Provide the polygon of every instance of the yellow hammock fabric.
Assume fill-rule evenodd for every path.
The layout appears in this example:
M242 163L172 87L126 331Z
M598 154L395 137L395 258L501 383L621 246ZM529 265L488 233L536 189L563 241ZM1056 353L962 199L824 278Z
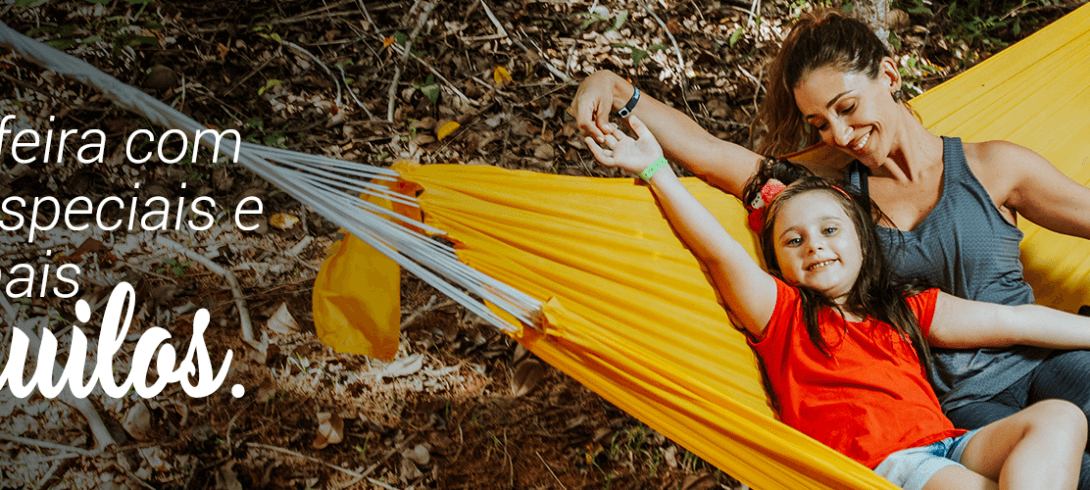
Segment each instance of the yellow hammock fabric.
M648 189L629 179L601 179L560 176L476 166L438 165L399 165L402 178L425 189L419 200L427 223L447 231L464 263L545 302L541 329L525 328L518 339L534 353L634 416L751 487L764 490L896 488L871 471L777 421L766 400L753 353L729 321L699 265L672 232ZM1090 6L1084 6L1016 45L911 102L934 133L956 135L970 141L1005 139L1034 149L1081 184L1090 180ZM330 281L331 268L366 268L385 260L371 252L342 249L326 260L315 289L315 320L320 336L338 350L391 357L394 350L372 351L376 331L351 325L362 312L398 304L396 287L381 294L340 294L341 288L360 287L350 276ZM1084 240L1061 236L1020 220L1024 232L1023 261L1040 303L1071 310L1090 301L1090 245ZM737 200L693 178L685 184L756 257L753 235L746 229L743 210ZM337 319L323 299L332 295L355 310ZM795 158L838 160L828 149L820 148Z

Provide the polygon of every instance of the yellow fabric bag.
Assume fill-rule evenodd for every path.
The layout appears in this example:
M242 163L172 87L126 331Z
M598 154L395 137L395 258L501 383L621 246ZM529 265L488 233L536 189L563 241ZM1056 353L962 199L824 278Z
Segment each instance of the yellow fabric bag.
M518 339L537 355L633 415L751 487L762 489L832 489L895 488L873 472L777 421L765 400L755 358L741 334L732 328L700 266L672 232L648 189L629 179L598 179L560 176L473 166L398 166L403 179L424 187L420 199L427 223L447 232L464 263L545 302L541 330L525 328ZM1080 8L1047 28L911 102L934 133L958 135L966 140L1005 139L1034 149L1084 186L1090 179L1090 117L1090 6ZM1090 301L1090 245L1084 240L1059 236L1022 220L1025 275L1033 284L1040 303L1071 310ZM754 238L745 226L744 212L737 200L692 178L685 184L755 256ZM840 160L839 156L819 147L798 158Z

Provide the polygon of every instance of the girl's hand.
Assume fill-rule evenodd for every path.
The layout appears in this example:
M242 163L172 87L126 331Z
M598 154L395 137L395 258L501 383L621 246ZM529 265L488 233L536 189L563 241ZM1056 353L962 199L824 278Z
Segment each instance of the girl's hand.
M633 173L639 173L663 156L663 151L650 130L633 114L628 118L630 127L636 134L639 139L634 139L618 130L604 136L604 149L590 137L586 137L586 142L597 160L606 166L619 167Z

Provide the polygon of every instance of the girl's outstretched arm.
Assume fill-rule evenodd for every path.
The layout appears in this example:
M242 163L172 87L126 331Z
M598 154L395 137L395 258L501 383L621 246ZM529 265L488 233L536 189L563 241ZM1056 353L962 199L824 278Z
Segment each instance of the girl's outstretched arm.
M762 159L760 155L733 143L715 137L686 115L642 92L633 113L647 121L650 132L654 134L667 155L671 160L684 166L717 187L740 198L746 182L755 174ZM573 100L571 110L583 134L592 137L602 145L606 136L619 130L609 120L611 114L627 104L634 93L634 87L618 75L607 70L599 70L585 79L580 85Z
M716 219L684 186L670 167L666 165L653 174L649 182L672 226L692 252L707 268L727 307L742 326L760 338L774 310L776 301L776 285L774 279L759 267L740 244L727 233ZM588 136L587 142L596 158L605 165L619 167L634 173L639 173L663 156L662 150L648 128L635 116L630 116L630 125L637 135L638 141L619 131L604 136L605 150Z
M1081 316L1037 305L1007 306L967 300L940 292L928 338L930 345L945 348L1002 347L1018 344L1060 349L1081 349L1090 348L1090 317Z

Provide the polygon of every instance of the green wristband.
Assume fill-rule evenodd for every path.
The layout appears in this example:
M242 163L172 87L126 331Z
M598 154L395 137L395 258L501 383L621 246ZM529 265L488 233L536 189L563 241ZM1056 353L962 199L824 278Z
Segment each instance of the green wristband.
M668 160L664 157L659 157L658 159L638 174L640 178L649 183L650 180L656 172L664 166L668 164Z

